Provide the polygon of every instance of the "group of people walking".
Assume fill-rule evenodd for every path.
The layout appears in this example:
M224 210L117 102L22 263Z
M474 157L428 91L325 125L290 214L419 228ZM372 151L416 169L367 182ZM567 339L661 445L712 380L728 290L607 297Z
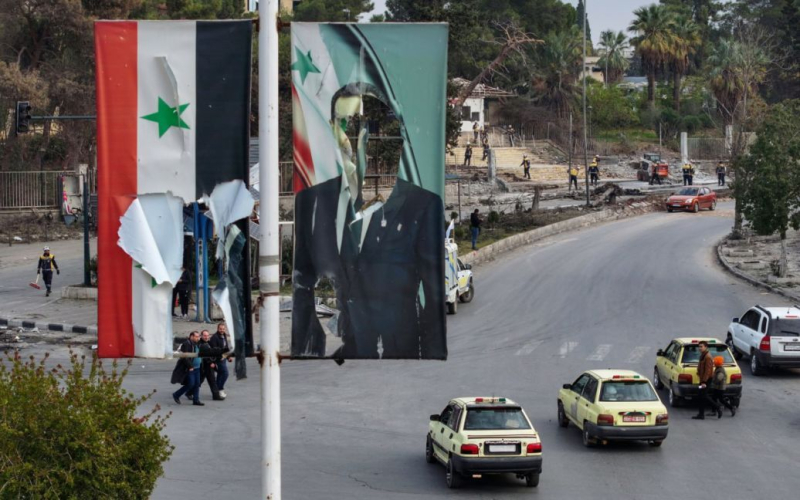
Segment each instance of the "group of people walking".
M721 419L723 413L722 408L726 408L730 411L731 416L735 416L736 410L730 400L724 394L728 378L724 366L724 360L722 356L711 357L707 341L699 341L699 349L701 354L697 370L699 381L699 413L691 418L701 420L708 416L716 416ZM713 410L711 414L706 415L706 410L709 406Z
M200 390L203 382L207 381L213 400L221 401L227 398L224 388L229 375L228 364L232 359L224 354L230 351L227 328L225 323L219 323L213 337L208 330L192 331L189 336L180 346L180 353L197 353L196 357L180 358L177 362L172 374L171 382L175 385L179 383L183 386L172 394L173 399L177 404L181 404L181 397L186 397L196 406L205 406L200 399Z

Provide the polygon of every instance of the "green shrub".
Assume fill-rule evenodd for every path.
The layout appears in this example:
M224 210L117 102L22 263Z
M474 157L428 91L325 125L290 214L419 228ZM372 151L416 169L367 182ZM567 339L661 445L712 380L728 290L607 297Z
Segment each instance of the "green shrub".
M135 411L154 394L137 397L121 388L128 369L119 371L115 361L110 371L94 356L86 372L87 358L71 352L69 367L58 366L49 370L46 365L47 353L39 362L32 356L25 360L16 352L6 354L0 362L0 498L70 499L97 498L130 499L148 498L163 472L162 463L168 459L173 450L167 437L161 435L168 417L156 416L160 406L138 418Z
M490 211L488 215L488 217L487 221L490 225L494 225L498 223L500 220L500 214L496 211Z

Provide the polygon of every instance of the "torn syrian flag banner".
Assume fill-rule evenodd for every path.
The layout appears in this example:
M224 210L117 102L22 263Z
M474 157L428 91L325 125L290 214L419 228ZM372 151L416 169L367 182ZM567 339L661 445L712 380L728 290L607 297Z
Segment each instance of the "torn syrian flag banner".
M182 215L178 207L210 195L217 185L238 179L248 182L248 162L252 23L248 21L100 21L95 23L98 158L98 350L100 357L165 357L172 351L171 292L179 277L183 254ZM241 277L248 289L246 295L249 299L249 279Z

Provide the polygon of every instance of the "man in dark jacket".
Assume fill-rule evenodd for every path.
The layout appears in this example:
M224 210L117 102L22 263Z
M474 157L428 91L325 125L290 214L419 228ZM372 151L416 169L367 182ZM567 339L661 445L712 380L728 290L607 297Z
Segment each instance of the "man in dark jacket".
M472 148L470 144L468 144L465 151L464 162L464 166L468 166L467 167L471 166Z
M711 393L713 400L719 405L720 409L723 406L731 412L731 416L735 416L736 412L735 408L731 403L729 398L725 396L725 391L728 377L724 365L724 358L721 356L716 356L714 360L715 371L714 372ZM721 411L718 411L718 418L721 417Z
M700 383L699 388L699 413L691 418L696 419L705 419L705 407L709 406L721 417L722 411L720 406L710 398L709 393L713 380L714 372L714 364L711 356L708 350L708 343L705 341L700 341L698 346L701 354L698 364L697 371Z
M472 249L475 250L477 249L477 242L480 231L481 219L479 213L479 209L475 209L475 210L470 216L470 225L472 241Z
M173 372L172 383L182 383L184 386L172 394L174 400L177 404L181 404L180 397L186 394L190 395L195 406L204 406L204 403L200 402L199 397L201 358L198 357L194 358L181 358L179 359ZM199 336L197 331L193 331L180 347L180 352L189 353L199 353L199 348L198 344Z
M201 339L198 345L200 354L202 357L200 377L200 386L204 380L208 380L208 384L212 394L212 399L216 401L224 400L225 398L221 396L217 385L216 376L217 361L222 353L222 349L215 349L209 344L210 338L210 332L204 329L201 333Z
M182 273L173 291L172 308L174 310L175 299L177 295L180 305L182 319L188 319L188 310L191 281L188 271L184 268L182 268ZM173 317L175 315L173 311Z
M224 390L225 384L229 375L227 363L231 361L230 357L221 357L213 358L216 365L217 376L216 380L219 394L222 398L226 398L227 396ZM230 350L228 339L227 325L223 322L218 324L216 333L211 338L209 343L212 348L222 349L225 352Z
M50 253L49 247L45 246L43 249L43 254L39 259L37 267L37 273L42 275L46 288L46 296L50 296L51 292L51 286L53 271L55 268L56 273L60 275L60 271L55 260L55 256Z

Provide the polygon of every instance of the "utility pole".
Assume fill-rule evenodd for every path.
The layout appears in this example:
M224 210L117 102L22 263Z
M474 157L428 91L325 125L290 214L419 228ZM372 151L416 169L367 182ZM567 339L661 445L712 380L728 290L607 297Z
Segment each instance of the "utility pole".
M587 55L586 40L586 32L588 4L588 0L584 0L583 25L583 69L582 73L583 81L583 124L584 146L584 166L585 176L586 198L586 207L590 206L589 180L588 167L588 147L587 124L587 86L586 81L587 77L586 72L586 59Z
M261 436L262 456L261 471L262 499L281 500L281 408L279 352L280 347L279 300L279 185L278 70L278 60L279 0L260 0L259 5L259 59L259 166L261 238L259 248L260 359L261 367Z
M569 117L569 139L568 160L569 170L571 170L574 145L573 126L573 115L570 110Z

